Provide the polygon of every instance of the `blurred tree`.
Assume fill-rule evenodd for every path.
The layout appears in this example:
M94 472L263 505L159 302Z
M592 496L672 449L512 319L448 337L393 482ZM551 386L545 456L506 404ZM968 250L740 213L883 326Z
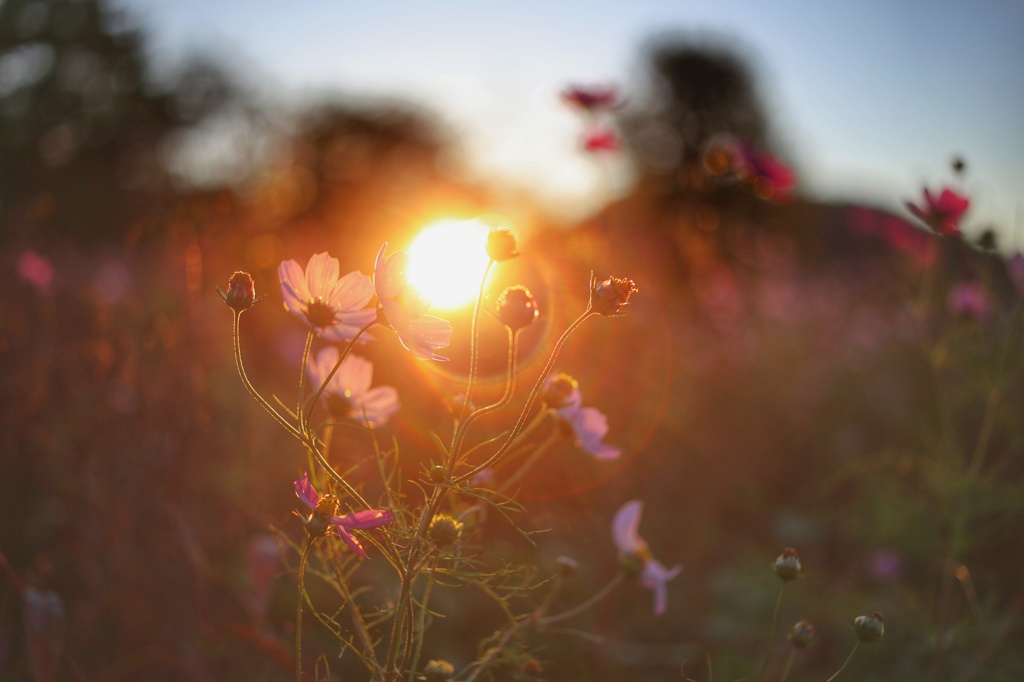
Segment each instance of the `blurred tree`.
M235 92L221 71L210 62L197 61L182 68L179 77L166 88L156 87L149 75L141 36L104 0L62 1L10 0L0 5L0 217L7 235L37 231L56 233L83 242L99 239L139 238L150 231L144 220L169 192L169 181L161 159L162 145L172 131L193 124L223 104Z

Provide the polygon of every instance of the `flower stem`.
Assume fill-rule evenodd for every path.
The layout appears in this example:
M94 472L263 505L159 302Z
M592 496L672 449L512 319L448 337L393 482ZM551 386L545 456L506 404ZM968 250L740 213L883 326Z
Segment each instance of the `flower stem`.
M480 417L503 407L509 402L514 391L515 381L518 330L514 331L509 330L509 353L506 377L506 386L503 395L497 402L479 409L471 413L461 425L452 446L450 461L451 467L448 472L449 477L459 459L460 452L470 425Z
M495 491L497 493L503 493L524 476L548 449L551 445L557 441L559 434L555 429L548 437L538 445L527 459L512 475L498 486Z
M853 657L862 642L858 641L844 663L826 682L833 682L845 669Z
M428 606L434 582L434 570L427 571L427 581L421 601L421 608L419 622L417 628L418 633L409 668L409 682L414 682L415 678L415 672L418 666L424 640L425 636L426 621L429 610ZM432 563L432 568L436 566L437 561L436 558Z
M610 582L586 601L564 612L545 617L539 619L540 623L546 625L571 618L584 612L598 603L606 597L621 583L625 576L625 573L620 571Z
M789 674L796 655L796 648L791 648L780 682L785 682Z
M302 682L302 658L301 653L303 605L305 597L304 579L304 575L309 552L312 545L312 541L307 539L301 555L298 571L298 595L296 611L295 659L295 676L296 682Z
M478 331L479 317L487 279L490 271L495 262L493 258L489 260L482 277L471 323L471 332L470 365L465 398L459 414L459 423L453 436L452 449L453 454L460 434L464 430L463 423L471 401L478 370L478 358L479 352Z
M768 649L757 679L760 682L763 678L770 660L773 648L773 644L777 626L779 613L786 583L782 582L779 590L774 609L769 638Z
M245 386L253 398L283 427L293 436L301 440L302 436L297 428L287 420L269 403L255 389L247 377L242 360L240 342L239 323L241 311L234 311L233 320L233 345L236 368Z
M305 378L308 360L314 334L311 328L307 335L301 360L298 393L298 399L296 412L298 423L303 424L303 409L305 385ZM312 411L312 404L309 409Z
M344 361L349 355L358 339L371 327L379 322L375 319L359 329L355 335L340 355L331 371L328 375L322 382L310 403L309 410L301 424L303 434L308 433L310 417L317 403L323 394L327 386Z

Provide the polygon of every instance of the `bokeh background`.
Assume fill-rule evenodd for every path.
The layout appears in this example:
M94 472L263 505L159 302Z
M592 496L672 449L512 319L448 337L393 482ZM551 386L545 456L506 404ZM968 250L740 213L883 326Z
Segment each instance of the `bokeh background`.
M289 680L295 585L271 529L300 538L291 483L306 466L303 452L246 396L231 361L230 314L213 289L237 269L249 270L267 299L243 318L244 350L253 380L271 394L291 396L305 332L281 307L276 265L327 249L348 270L368 272L381 241L400 249L431 222L479 217L517 230L524 257L495 271L490 294L523 282L539 297L543 318L524 333L524 385L538 372L547 347L585 305L590 273L633 277L641 288L626 318L591 320L571 341L558 367L579 379L585 403L606 412L620 461L600 463L563 441L524 479L517 525L539 533L532 544L501 519L488 518L486 557L525 560L550 573L559 554L577 558L581 570L562 596L567 607L599 589L618 569L608 523L621 502L644 499L642 532L661 562L686 569L669 587L669 611L655 618L649 592L631 582L571 625L600 639L548 631L531 637L549 680L749 679L763 658L778 583L770 563L786 545L800 549L807 576L788 589L780 626L808 617L818 626L817 643L798 658L789 679L824 679L839 666L855 641L848 622L858 614L885 612L887 640L859 652L847 673L862 680L1020 680L1024 585L1019 276L1006 263L1020 248L1024 94L1024 10L1017 3L866 3L839 9L811 3L518 3L492 7L468 3L197 3L6 0L0 6L0 331L3 409L0 413L0 680ZM449 429L447 406L467 369L468 310L443 311L456 328L446 366L419 364L387 336L366 348L378 382L398 387L404 409L377 437L398 443L404 476L416 480L432 455L430 433ZM425 656L468 664L481 634L502 626L501 613L472 590L443 589L435 598L448 617L428 638ZM794 170L796 188L772 193L721 168L709 150L726 136L768 151ZM961 238L938 238L913 221L902 202L919 201L923 186L952 188L972 198ZM596 122L560 97L571 84L616 86L622 104ZM484 388L497 394L505 352L502 329L483 325ZM360 475L372 450L364 433L336 437L331 456ZM615 134L620 150L591 153L582 144L595 124ZM361 571L381 601L392 590L370 561ZM42 641L55 653L53 674L41 669L31 648ZM308 647L336 653L336 642L312 628ZM768 679L779 679L788 646L780 637ZM335 680L353 672L334 658Z

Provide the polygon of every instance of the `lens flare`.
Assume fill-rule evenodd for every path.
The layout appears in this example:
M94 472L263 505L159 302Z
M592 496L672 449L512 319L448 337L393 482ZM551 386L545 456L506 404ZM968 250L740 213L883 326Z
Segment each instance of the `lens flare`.
M479 290L480 284L489 260L485 247L490 227L476 220L438 222L424 228L409 246L408 282L425 298L430 301L434 309L453 309L458 308L474 300Z

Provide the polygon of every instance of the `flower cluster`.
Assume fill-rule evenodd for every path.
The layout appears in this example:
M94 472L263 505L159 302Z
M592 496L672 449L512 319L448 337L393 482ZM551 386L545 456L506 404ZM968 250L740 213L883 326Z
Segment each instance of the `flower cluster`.
M561 94L562 100L571 107L585 114L587 121L581 140L581 147L589 153L618 152L621 146L619 138L608 119L621 105L617 89L613 86L577 86L567 87Z

